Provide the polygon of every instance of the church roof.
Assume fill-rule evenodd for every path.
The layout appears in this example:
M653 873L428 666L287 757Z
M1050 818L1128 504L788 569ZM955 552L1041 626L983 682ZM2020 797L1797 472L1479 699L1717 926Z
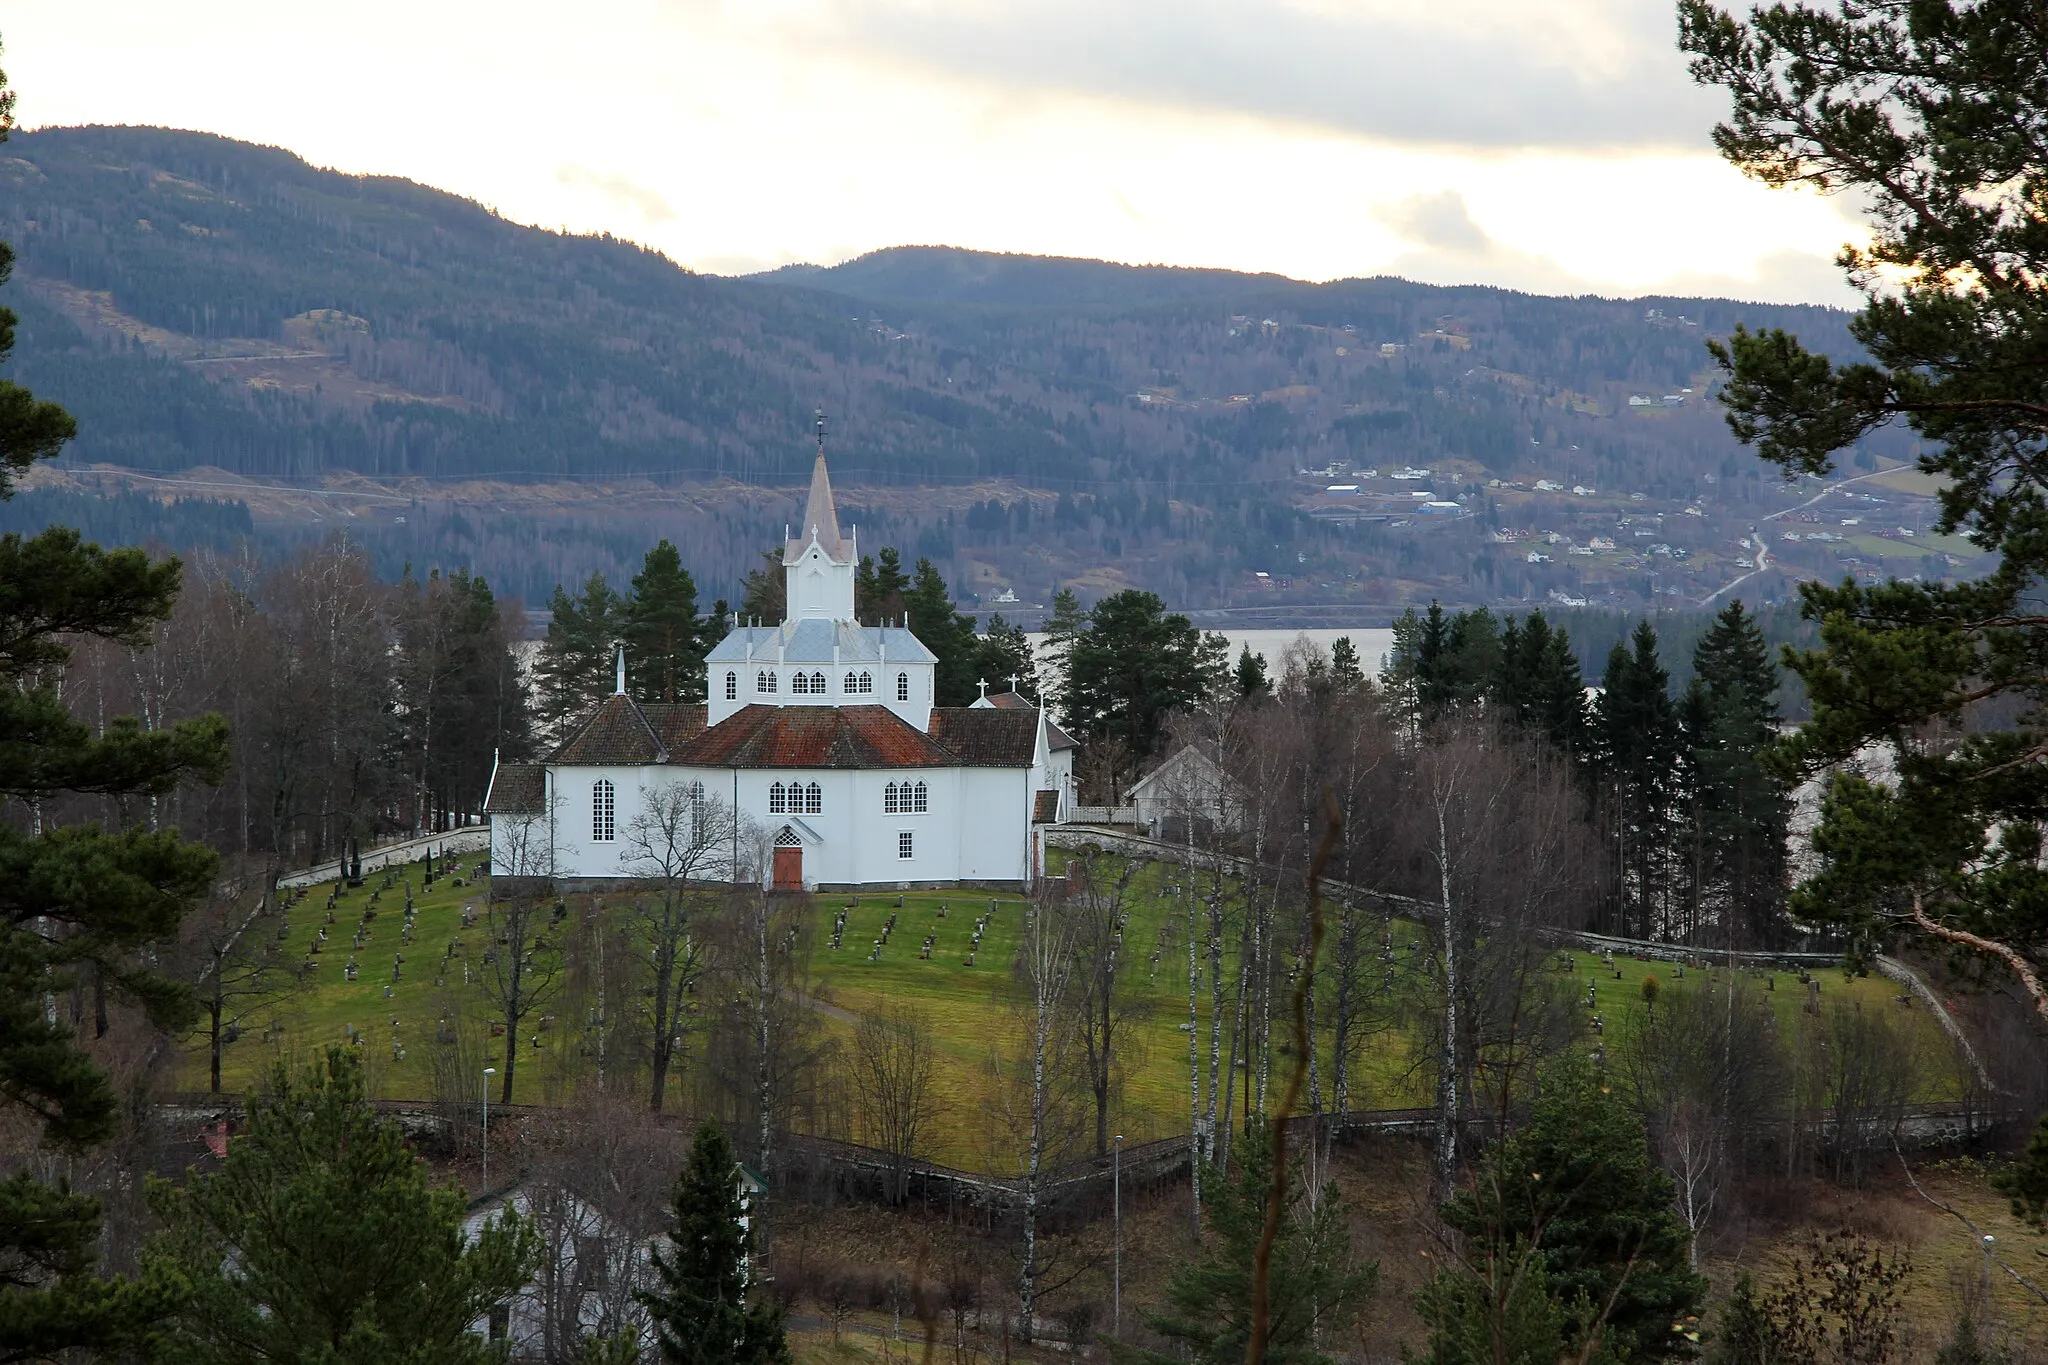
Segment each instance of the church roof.
M1004 693L991 693L984 699L990 707L1011 710L1037 710L1036 703L1013 691ZM1048 718L1047 724L1049 747L1054 751L1061 751L1078 747L1078 742Z
M785 563L792 562L803 554L815 536L826 555L835 562L844 563L852 559L852 548L841 539L837 518L836 505L831 488L822 446L815 462L803 520L785 549Z
M646 712L626 694L615 694L607 698L584 724L550 755L550 762L583 765L628 765L664 762L669 752Z
M833 665L836 645L839 664L879 664L885 655L891 663L934 664L937 658L907 627L870 627L847 621L806 619L775 626L737 626L707 654L707 663L721 665L748 662L750 647L753 666L775 665L779 648L782 663Z
M684 766L763 768L935 768L959 766L963 759L883 706L768 706L753 703L706 730L673 754L669 761Z
M966 707L934 707L931 713L931 733L939 743L959 757L954 761L967 766L992 767L1031 767L1036 751L1037 710Z
M640 708L664 747L671 752L676 751L706 728L707 707L704 702L676 704L648 703Z
M491 815L539 815L545 810L545 768L536 764L499 764L495 769L485 801L484 813Z

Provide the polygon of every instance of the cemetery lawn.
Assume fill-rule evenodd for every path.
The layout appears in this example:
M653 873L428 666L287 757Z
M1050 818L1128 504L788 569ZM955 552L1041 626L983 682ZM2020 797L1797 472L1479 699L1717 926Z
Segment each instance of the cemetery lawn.
M441 1027L459 1032L470 1101L482 1085L481 1066L503 1067L504 1038L489 1036L490 1005L478 986L464 984L484 947L485 884L442 876L428 887L421 864L412 864L386 890L381 873L340 894L328 924L330 884L314 888L284 912L280 953L289 964L313 963L303 987L253 1019L224 1054L224 1090L245 1092L279 1061L308 1061L328 1045L351 1045L351 1025L373 1095L393 1099L437 1099L431 1057ZM850 1056L857 1017L885 1003L910 1004L928 1016L937 1046L936 1090L942 1107L930 1156L971 1171L1007 1166L1015 1145L994 1060L1018 1057L1025 1031L1011 999L1024 904L1018 895L956 890L816 896L812 908L809 994L822 1026ZM1188 902L1177 867L1149 863L1131 879L1124 973L1135 1005L1121 1047L1121 1080L1112 1098L1111 1130L1133 1144L1188 1130ZM1367 911L1365 984L1385 989L1387 936L1393 940L1393 1004L1380 1031L1364 1039L1353 1062L1352 1107L1361 1109L1424 1106L1430 1089L1418 989L1426 951L1419 925ZM1616 1050L1643 1013L1642 982L1656 975L1660 1005L1724 972L1620 958L1610 967L1589 951L1558 952L1548 984L1575 1007L1584 1045ZM578 1079L581 1007L565 992L543 1007L556 1021L523 1029L514 1102L566 1103ZM1947 1041L1920 1002L1902 1007L1890 980L1818 972L1823 1009L1842 999L1900 1016L1932 1056L1946 1056ZM1782 1030L1817 1023L1803 1011L1806 990L1787 972L1768 973ZM1205 1086L1209 1067L1210 991L1205 950L1198 969L1197 1037ZM1273 1020L1275 1089L1289 1050L1289 997L1276 993ZM184 1089L203 1090L207 1082L205 1040L190 1043L179 1076ZM1325 1004L1319 1063L1324 1104L1331 1103L1331 1057ZM1235 1009L1235 933L1224 954L1224 1010ZM413 888L414 926L410 944L400 943L407 879ZM571 896L570 916L606 913L587 896ZM1953 1099L1946 1083L1928 1080L1924 1100ZM989 917L972 966L966 965L977 919ZM319 955L306 948L322 926L330 936ZM878 955L875 944L892 913L897 923ZM1089 1117L1083 1146L1092 1145L1092 1100L1080 1095ZM838 948L832 945L835 918L848 915ZM343 979L351 956L360 968L355 982ZM460 924L466 908L480 917L470 930ZM1588 984L1595 986L1595 1011L1584 1008ZM359 926L369 931L360 950L351 941ZM1590 1023L1596 1009L1604 1025L1597 1039Z

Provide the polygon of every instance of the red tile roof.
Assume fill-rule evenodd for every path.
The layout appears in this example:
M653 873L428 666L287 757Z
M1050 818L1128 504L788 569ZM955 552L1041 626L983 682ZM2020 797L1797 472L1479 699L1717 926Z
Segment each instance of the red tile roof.
M545 806L545 772L542 766L534 764L499 764L494 772L484 807L485 814L532 815L543 813Z
M614 694L606 699L588 721L550 756L549 762L586 765L628 765L663 762L668 752L643 709L625 694Z
M1032 820L1033 824L1048 824L1056 822L1059 802L1059 792L1055 789L1043 789L1036 792Z
M716 726L707 729L670 755L673 763L690 766L760 768L932 768L958 766L962 759L882 706L768 706L756 704L745 707Z
M641 709L664 747L673 752L704 731L706 725L707 705L700 703L669 704L655 703L643 705Z
M931 714L932 737L958 756L956 762L969 766L998 767L1031 767L1035 752L1038 713L1036 709L985 708L971 707L935 707Z

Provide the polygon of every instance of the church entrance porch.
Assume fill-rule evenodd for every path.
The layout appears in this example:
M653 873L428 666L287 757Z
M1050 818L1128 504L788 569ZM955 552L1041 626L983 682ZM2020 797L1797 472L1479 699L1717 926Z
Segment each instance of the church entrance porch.
M804 887L802 866L803 850L795 834L786 827L777 835L773 853L772 876L772 889L776 891L802 891Z

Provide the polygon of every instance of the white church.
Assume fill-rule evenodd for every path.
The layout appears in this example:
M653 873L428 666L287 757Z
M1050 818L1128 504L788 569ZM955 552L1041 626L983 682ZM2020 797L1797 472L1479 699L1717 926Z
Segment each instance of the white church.
M705 858L695 874L770 884L779 890L979 884L1028 888L1043 866L1045 828L1072 810L1074 741L1014 690L962 707L934 706L935 657L904 624L863 626L853 614L857 550L853 536L842 537L821 444L800 532L785 545L786 618L777 626L739 624L707 655L708 702L640 705L628 695L622 655L615 691L541 763L498 765L486 801L495 871L575 881L616 880L649 873L630 836L651 798L678 790L732 812L730 856Z

